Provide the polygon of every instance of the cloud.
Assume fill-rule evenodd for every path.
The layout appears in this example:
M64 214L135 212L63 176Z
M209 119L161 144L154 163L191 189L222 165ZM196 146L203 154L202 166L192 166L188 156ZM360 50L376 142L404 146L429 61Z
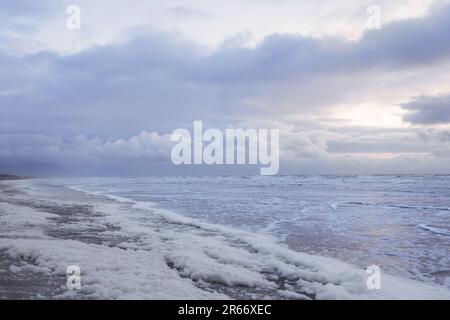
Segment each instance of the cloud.
M358 41L351 42L337 38L315 38L289 34L275 34L268 36L258 45L254 48L240 48L218 51L202 60L199 64L194 77L202 81L226 83L237 81L243 83L251 81L260 82L273 82L300 79L316 75L365 71L374 69L383 70L392 70L437 63L449 59L450 51L450 34L443 30L450 30L450 5L441 8L438 12L423 17L396 22L387 25L380 30L367 31Z
M55 136L22 134L16 134L0 135L0 165L2 169L16 170L30 174L78 174L92 170L111 174L111 172L117 171L116 174L148 171L152 164L164 162L169 163L172 143L169 135L160 135L155 132L148 132L144 131L127 139L115 139L105 140L98 138L89 138L83 135L78 135L69 139L63 139Z
M178 6L173 6L168 8L167 11L178 19L203 18L209 18L211 14L209 12L195 8L196 7L181 5L176 5Z
M284 34L276 34L265 38L263 42L253 48L232 47L226 46L208 54L201 46L169 33L156 33L122 43L92 48L75 54L62 56L49 52L45 52L23 57L0 55L1 64L6 66L1 75L2 90L0 103L8 107L0 111L1 118L7 125L8 131L34 133L75 135L79 133L108 137L128 136L139 130L157 130L169 132L175 127L188 124L200 116L204 121L232 122L240 118L274 112L274 103L281 103L298 112L312 106L335 104L358 88L354 80L381 69L387 72L437 63L450 57L450 34L442 31L450 28L450 5L436 14L421 18L402 21L385 26L381 31L369 31L356 43L334 38L315 38ZM259 100L263 105L255 107L247 102ZM328 88L324 93L323 84L328 84ZM266 109L264 102L271 103ZM56 124L49 128L48 123Z
M0 35L9 32L17 34L26 32L27 33L31 33L38 23L43 21L44 18L48 18L54 11L57 6L56 2L48 0L39 1L27 0L21 0L13 1L1 0L0 23L1 30Z
M363 89L365 85L394 74L401 79L405 71L432 68L450 62L450 33L442 31L450 29L450 5L422 17L391 23L376 31L368 31L355 41L332 37L317 38L292 34L272 34L253 47L243 46L244 41L229 41L212 52L200 45L173 33L155 32L126 41L102 46L95 46L70 55L63 55L48 51L20 56L0 52L0 140L1 148L0 165L26 167L36 163L62 165L75 160L82 166L104 163L124 167L133 159L144 165L147 161L157 162L166 155L168 146L159 140L176 128L185 127L190 128L194 120L202 120L209 126L220 128L246 120L273 117L284 123L291 121L291 114L302 115L345 103L356 95L362 99L382 93L386 88L380 84L373 93ZM326 164L338 154L396 152L426 152L433 154L432 148L406 143L402 136L391 136L391 142L378 136L374 141L369 141L351 128L346 133L336 132L334 127L324 130L318 122L307 131L295 131L285 135L284 158ZM402 107L413 112L403 119L412 123L432 124L449 121L448 107L440 99L421 98ZM191 14L186 8L178 8L178 13ZM127 139L142 131L146 133ZM10 7L12 14L18 8ZM154 136L145 132L157 132Z
M36 158L42 161L52 161L57 160L72 161L76 160L82 162L94 159L97 161L117 161L137 159L142 159L152 161L168 160L171 148L170 136L166 135L160 135L155 132L151 133L144 131L139 134L128 139L106 140L106 141L99 138L89 138L83 135L79 135L69 139L63 139L56 137L41 135L18 134L4 135L0 135L0 160L4 163L26 160L32 161Z
M402 105L402 108L410 112L402 118L404 121L413 124L425 125L442 124L450 123L450 95L446 96L426 97L419 97L413 101Z

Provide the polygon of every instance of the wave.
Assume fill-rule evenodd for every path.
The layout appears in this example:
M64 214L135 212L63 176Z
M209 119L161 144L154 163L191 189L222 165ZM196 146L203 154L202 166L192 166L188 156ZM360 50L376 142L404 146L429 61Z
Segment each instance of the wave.
M331 205L329 206L335 210L340 206L345 205L353 205L370 206L385 207L389 207L407 209L416 209L427 210L446 211L450 211L450 207L443 207L427 206L417 205L395 204L387 204L379 203L365 202L353 201L350 201L346 202L336 202L329 204Z
M272 298L279 299L289 298L318 299L450 299L450 291L444 287L383 274L381 290L369 290L367 286L368 274L363 269L335 259L294 251L267 235L193 219L159 207L153 203L140 201L76 187L80 191L90 195L83 200L93 206L95 223L114 226L97 235L100 239L103 235L108 240L100 244L86 242L82 239L63 239L43 235L37 239L0 238L0 249L15 258L26 257L42 269L59 276L64 275L68 265L78 264L82 271L82 288L79 294L89 298L118 299L225 299L229 298L252 299ZM39 216L40 212L17 207L8 211L18 219L6 219L0 214L0 225L12 221L23 221L32 216ZM82 230L87 222L75 218L73 225L61 224L59 228ZM74 292L68 291L60 297L67 298L73 297ZM41 219L37 226L45 230ZM51 193L46 201L51 205Z
M367 275L365 270L338 260L294 251L279 243L273 237L226 226L214 224L184 216L169 210L159 208L155 203L144 201L136 201L131 199L103 194L109 199L131 204L131 210L135 216L137 210L144 216L160 217L164 222L164 226L159 225L160 230L164 230L165 256L170 265L179 272L182 277L187 277L196 282L211 283L216 284L215 289L233 297L233 289L217 289L218 284L229 287L244 286L252 297L261 297L262 294L274 297L302 294L306 297L317 299L405 298L424 297L423 293L430 294L426 284L402 278L385 275L385 287L379 291L367 290ZM137 226L127 226L127 234L131 233ZM430 284L430 288L440 288ZM409 287L415 290L402 290ZM450 293L444 288L445 295Z
M425 224L421 224L417 226L422 229L436 234L450 236L450 230L445 229L431 226Z

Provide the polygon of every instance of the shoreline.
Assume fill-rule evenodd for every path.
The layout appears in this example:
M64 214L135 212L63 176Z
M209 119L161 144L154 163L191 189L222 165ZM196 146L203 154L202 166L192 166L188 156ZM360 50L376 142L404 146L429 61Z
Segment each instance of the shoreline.
M5 180L20 180L29 179L29 177L25 176L20 176L16 175L6 174L0 173L0 181Z
M0 249L0 299L9 300L45 299L51 299L61 293L61 279L57 279L55 275L48 275L41 273L38 276L30 270L25 269L33 265L34 261L28 259L17 257L12 257L7 251L7 249ZM26 179L16 176L6 175L8 178L1 174L0 181L9 181ZM0 242L4 239L9 239L8 235L0 234ZM0 195L5 191L5 185L0 184ZM0 196L0 203L8 201L4 196ZM16 192L13 190L7 189L10 192Z
M41 299L47 300L52 299L63 293L62 286L66 278L53 275L49 275L42 273L36 274L30 267L34 265L34 261L30 260L30 261L18 258L13 258L4 250L0 250L0 299L5 300L18 300Z
M361 288L366 282L366 273L359 267L319 255L313 255L279 246L270 239L229 227L195 220L168 211L159 211L127 202L121 202L102 195L94 195L81 191L57 188L46 190L45 194L34 196L14 187L16 182L0 184L0 203L4 203L3 213L7 223L0 226L4 232L0 232L0 257L4 263L0 265L0 283L6 287L7 299L114 299L127 298L150 299L172 299L189 295L198 299L221 297L250 300L269 296L275 299L301 299L354 298L358 299L411 298L433 297L446 299L450 293L440 286L388 274L383 275L383 291L373 292ZM66 266L74 264L81 266L83 271L83 291L71 293L64 289ZM156 284L161 289L157 292L150 290ZM121 284L120 290L116 290L116 282ZM8 293L8 286L16 289ZM140 284L146 279L145 287Z

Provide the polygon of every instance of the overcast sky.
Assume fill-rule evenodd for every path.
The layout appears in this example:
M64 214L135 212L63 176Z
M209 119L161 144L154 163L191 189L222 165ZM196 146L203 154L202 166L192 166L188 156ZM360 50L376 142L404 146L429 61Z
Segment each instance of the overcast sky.
M170 133L179 127L192 130L193 120L202 120L206 127L280 128L280 174L374 173L450 173L450 5L448 1L417 0L379 1L351 0L226 0L144 1L132 0L60 1L0 0L0 171L37 175L120 175L258 173L257 168L175 167L170 163ZM81 29L72 31L66 27L67 6L77 4L81 10ZM367 29L367 7L375 5L381 9L381 29Z

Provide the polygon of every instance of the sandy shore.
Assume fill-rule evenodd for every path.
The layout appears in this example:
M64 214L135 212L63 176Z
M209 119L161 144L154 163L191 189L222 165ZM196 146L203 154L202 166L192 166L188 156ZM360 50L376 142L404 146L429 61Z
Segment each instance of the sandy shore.
M31 272L15 271L20 270L20 266L23 264L24 260L20 259L13 259L8 255L0 251L0 299L11 300L36 299L48 299L61 293L61 283L66 279L53 276L48 276L44 274L38 276L34 273Z
M51 299L65 291L66 278L64 276L50 275L43 273L38 273L26 269L34 265L35 262L25 257L13 258L4 250L0 250L0 299L12 300L31 299ZM19 202L15 196L19 195L21 191L15 189L13 180L23 179L23 177L1 175L0 180L4 180L0 184L0 202L12 204L31 205L23 201ZM60 216L62 220L66 220L67 210L55 206L49 207L32 205L35 209L44 211L49 210ZM45 233L51 233L51 236L56 238L68 236L56 230L49 230ZM6 227L0 224L0 241L3 239L11 239L11 237L1 230ZM68 235L74 239L77 235ZM22 230L14 230L20 233Z
M24 272L19 268L25 263L33 263L24 259L14 259L5 252L0 250L0 299L43 299L51 297L57 294L61 291L60 284L62 279L55 279L58 277L53 277L42 274L38 278L34 272ZM8 202L12 201L13 196L19 192L10 186L10 184L0 183L0 202ZM0 175L0 180L13 180L22 179L21 177ZM2 231L0 232L0 239L7 238ZM2 230L3 225L0 225L0 231Z
M43 230L44 234L54 241L73 240L88 244L95 244L102 245L114 241L107 236L103 236L102 232L115 230L112 226L77 228L71 228L79 221L89 221L97 217L98 213L94 212L92 206L81 204L58 204L51 202L44 202L29 197L15 186L15 180L23 179L22 177L10 178L0 180L0 203L14 205L31 208L44 214L52 214L51 222ZM36 262L25 257L13 258L4 250L0 250L0 299L53 299L67 291L65 275L59 275L36 272L28 268L36 265ZM8 226L0 224L0 240L22 239L31 230L26 227L22 230L13 230L15 235L12 237L8 232ZM80 299L84 298L78 294L73 298ZM113 239L118 242L122 239ZM0 215L5 213L0 210Z
M193 219L141 202L112 195L104 196L37 179L20 181L0 181L0 299L182 299L189 297L196 299L223 299L227 298L256 299L444 299L450 296L447 288L438 285L395 276L384 273L382 291L366 290L366 273L364 269L331 258L294 251L273 241L264 235ZM69 290L66 284L67 268L74 265L80 266L82 278L82 290Z

